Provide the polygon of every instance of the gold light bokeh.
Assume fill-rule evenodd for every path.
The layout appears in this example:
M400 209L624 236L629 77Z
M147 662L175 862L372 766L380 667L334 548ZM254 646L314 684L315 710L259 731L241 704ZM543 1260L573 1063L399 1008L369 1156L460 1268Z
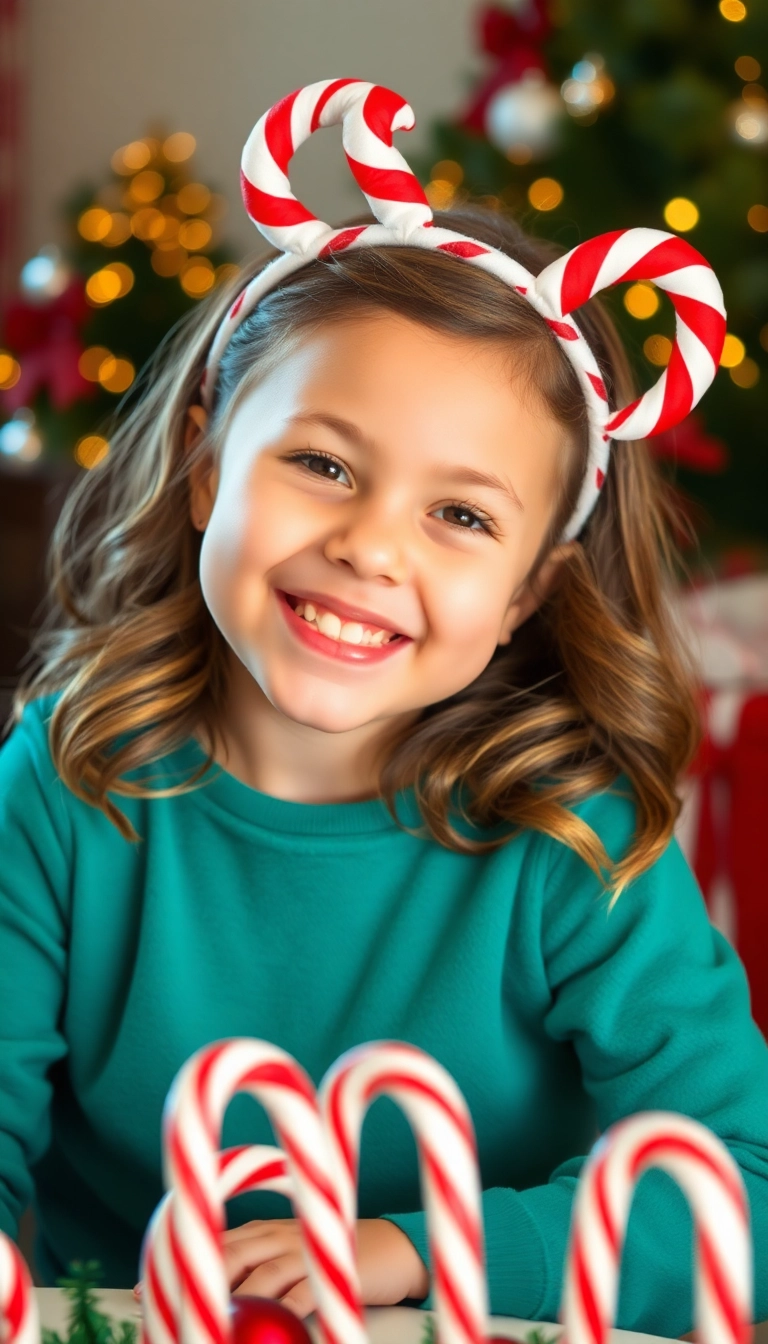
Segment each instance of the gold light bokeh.
M740 0L720 0L719 7L720 14L727 20L731 22L740 22L746 17L747 13L746 5Z
M129 216L125 212L117 211L111 214L111 226L109 232L102 240L104 246L111 247L116 247L121 245L130 237L131 229Z
M18 361L7 351L0 351L0 389L7 390L15 386L18 382L21 375L21 367Z
M751 228L757 232L768 232L768 206L761 204L755 204L747 211L747 220Z
M113 358L110 350L106 347L95 345L84 350L79 359L78 364L79 371L86 380L94 382L99 381L99 371L105 360Z
M150 148L146 141L138 140L120 148L112 155L111 163L114 171L122 175L127 175L138 171L146 166L152 157Z
M761 74L761 65L753 56L745 55L736 59L734 67L736 72L742 80L749 82L755 81L759 79Z
M624 296L624 306L633 317L642 320L652 317L658 310L660 303L658 292L651 284L644 282L639 282L630 286Z
M86 294L90 303L95 306L103 306L127 294L134 285L134 274L130 267L120 262L114 262L101 269L90 276L86 284Z
M150 260L152 268L160 277L168 278L178 275L182 267L188 259L188 254L186 250L175 245L167 250L158 248L153 251Z
M746 353L746 348L743 341L732 333L727 333L725 337L723 349L719 361L721 366L730 369L734 368L744 360Z
M171 134L163 141L162 151L166 159L170 162L178 163L186 160L192 156L196 148L196 141L194 136L184 131Z
M202 183L188 183L179 190L176 197L176 202L179 210L186 215L193 215L202 213L208 205L211 199L211 194L208 188Z
M760 369L756 362L749 357L745 357L736 367L729 369L729 375L734 384L741 388L748 389L756 385L760 376Z
M165 190L165 181L162 175L154 169L147 169L134 176L129 189L130 195L136 203L145 204L155 201Z
M109 442L100 435L86 435L79 439L75 446L74 455L78 464L87 469L92 469L107 456L109 449Z
M432 167L430 176L433 181L438 180L444 181L448 183L455 189L460 186L464 178L464 171L461 165L457 161L446 159L438 162Z
M191 297L200 297L209 291L215 283L215 276L213 266L209 258L202 256L192 256L183 266L180 273L180 282L183 290Z
M233 263L224 263L215 268L215 280L217 285L226 283L231 280L240 275L240 267Z
M561 184L552 178L542 177L534 181L528 188L528 198L531 205L539 211L549 211L559 206L565 196Z
M98 372L98 381L105 390L115 393L125 392L135 379L135 368L130 360L110 356L103 361Z
M453 201L455 193L453 185L445 179L434 179L429 181L424 188L429 205L436 210L441 210L449 208Z
M648 337L643 344L643 351L647 359L654 365L665 367L669 362L672 350L672 341L666 336L659 334L655 334Z
M679 232L686 232L695 227L699 220L700 214L698 207L689 198L677 197L670 200L664 207L664 218L669 227Z
M132 233L138 238L144 241L148 241L160 238L165 230L165 217L162 212L153 206L147 206L139 209L131 216L130 225Z
M102 207L96 206L83 211L78 219L77 228L81 236L88 241L97 242L103 241L108 235L112 226L112 216L110 212Z
M212 237L212 230L210 224L200 219L190 219L183 222L177 229L179 244L191 252L201 251L207 247Z

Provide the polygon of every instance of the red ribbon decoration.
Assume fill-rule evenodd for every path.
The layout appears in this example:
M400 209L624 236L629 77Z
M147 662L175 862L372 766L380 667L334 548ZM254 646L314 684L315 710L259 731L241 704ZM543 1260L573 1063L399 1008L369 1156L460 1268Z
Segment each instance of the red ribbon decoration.
M475 92L468 106L459 118L459 125L485 135L485 117L487 105L492 97L500 88L518 81L526 70L535 69L547 74L548 68L540 48L552 31L546 0L527 0L512 11L498 5L487 6L480 10L477 19L478 42L481 49L499 61L491 73Z

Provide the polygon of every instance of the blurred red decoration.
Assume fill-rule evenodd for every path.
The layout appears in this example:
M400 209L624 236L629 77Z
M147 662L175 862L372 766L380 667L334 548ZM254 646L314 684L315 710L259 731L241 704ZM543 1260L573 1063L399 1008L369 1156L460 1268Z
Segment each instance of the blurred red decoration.
M21 407L29 405L41 387L47 388L52 406L57 410L64 410L76 401L93 396L96 390L95 384L84 379L77 366L84 348L81 331L92 313L87 302L83 279L77 276L59 296L43 303L14 297L5 310L1 343L13 352L21 366L21 374L15 386L0 393L0 404L5 411L12 413Z
M230 1312L234 1344L312 1344L311 1337L301 1319L275 1299L244 1295L236 1295L231 1297Z
M484 135L487 104L496 92L507 85L516 83L526 70L535 69L547 74L547 66L540 47L550 34L551 29L546 0L523 0L511 10L497 5L486 6L480 10L477 21L480 47L488 54L497 58L499 63L476 91L469 105L458 120L462 126Z
M717 473L725 470L729 462L728 448L722 440L708 434L702 414L694 412L673 429L664 432L648 440L651 452L657 458L670 460L689 469L706 473Z

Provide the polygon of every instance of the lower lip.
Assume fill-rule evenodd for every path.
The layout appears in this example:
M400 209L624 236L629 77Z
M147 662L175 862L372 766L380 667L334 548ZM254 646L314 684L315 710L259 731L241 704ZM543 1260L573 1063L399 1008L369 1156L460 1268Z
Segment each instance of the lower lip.
M357 664L367 664L378 663L388 659L404 647L412 642L408 637L402 636L379 647L352 644L330 638L324 635L295 612L282 591L276 590L278 601L289 627L306 647L339 661Z

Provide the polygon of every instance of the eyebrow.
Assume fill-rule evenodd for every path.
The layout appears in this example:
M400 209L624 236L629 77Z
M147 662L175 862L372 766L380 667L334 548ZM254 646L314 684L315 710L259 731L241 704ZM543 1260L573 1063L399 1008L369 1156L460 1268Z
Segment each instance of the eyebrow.
M504 496L518 508L524 511L524 505L510 483L494 473L484 472L472 467L443 462L435 464L437 469L446 472L452 480L464 484L484 486ZM376 451L377 445L369 438L353 423L341 417L320 412L309 412L292 417L292 424L317 425L327 428L356 446L366 450Z

